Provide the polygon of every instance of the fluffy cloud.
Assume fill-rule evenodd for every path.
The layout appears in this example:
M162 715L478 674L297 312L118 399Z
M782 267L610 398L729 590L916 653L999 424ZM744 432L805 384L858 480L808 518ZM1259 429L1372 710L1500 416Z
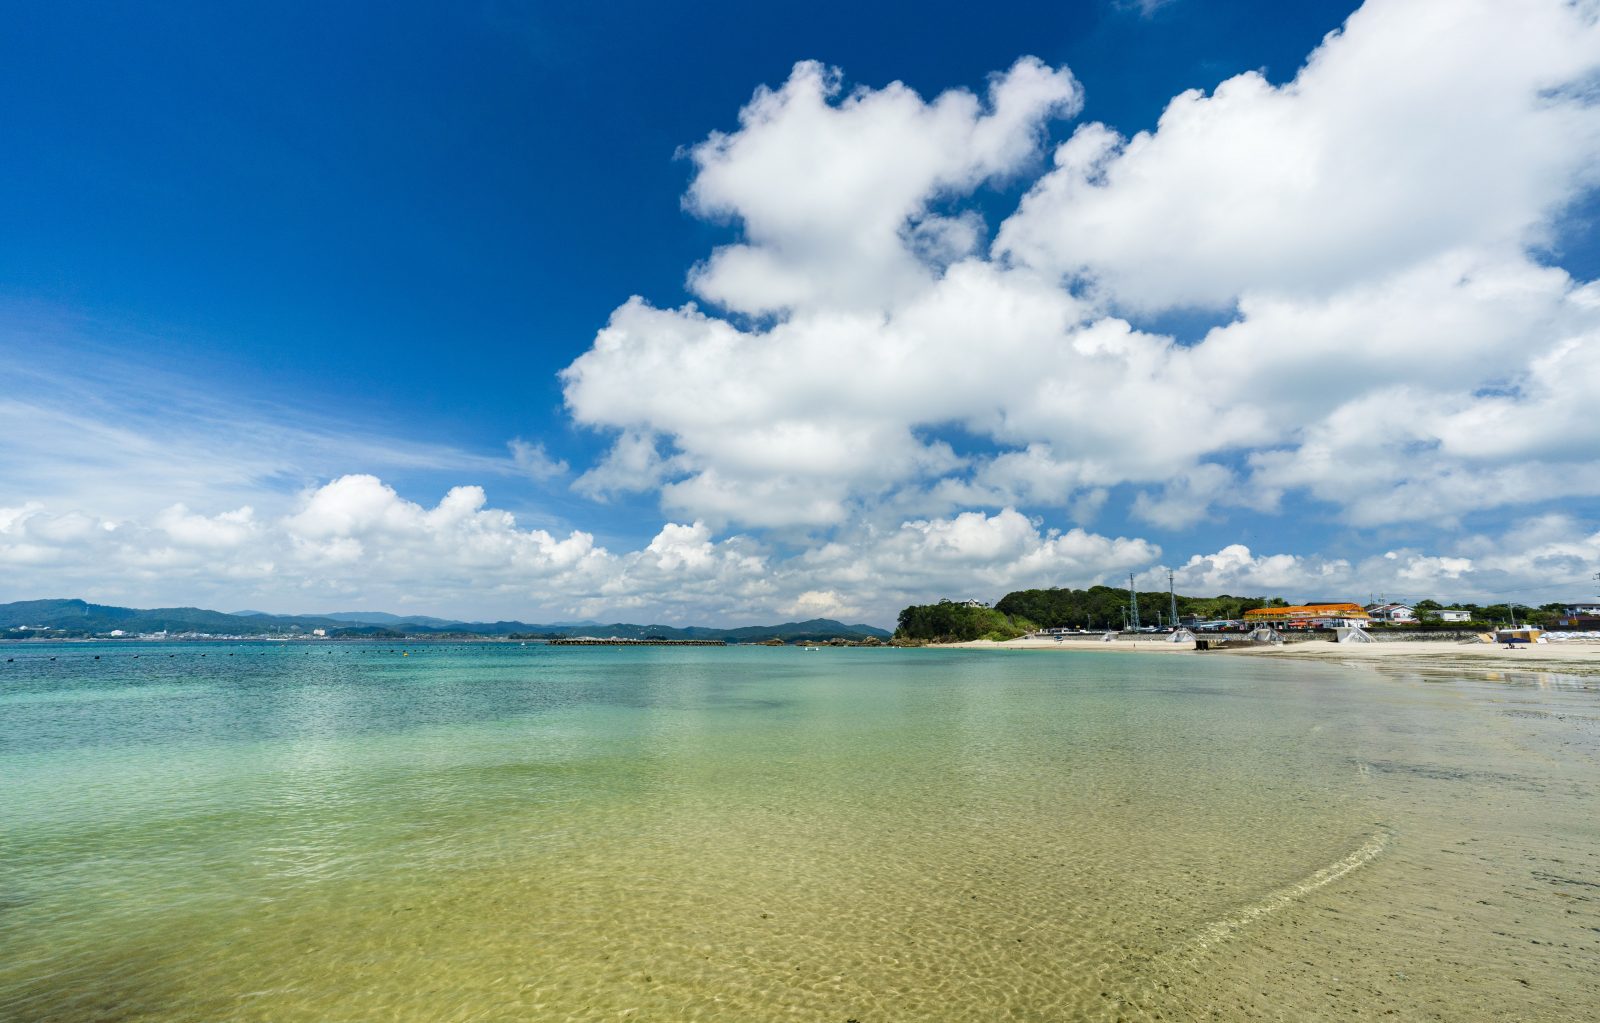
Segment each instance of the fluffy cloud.
M1193 89L1171 100L1156 129L1126 139L1101 123L1084 124L1055 154L1055 168L1040 180L999 234L997 248L1020 262L1096 281L1120 302L1141 306L1226 305L1254 291L1318 294L1392 273L1459 247L1514 251L1549 240L1550 217L1597 180L1600 125L1588 88L1600 64L1600 31L1592 4L1493 0L1371 0L1314 53L1292 82L1275 87L1256 71L1230 78L1209 94Z
M523 618L634 614L646 619L741 622L825 613L854 614L882 622L929 590L993 598L1017 586L1096 581L1156 558L1160 550L1142 540L1047 530L1013 510L907 522L885 535L866 529L844 540L786 556L743 534L718 539L705 522L667 523L639 550L612 552L581 530L561 535L520 527L512 513L488 506L485 492L478 486L452 487L432 508L407 499L375 476L350 474L304 492L287 515L262 518L246 507L207 515L176 504L145 520L114 521L79 511L54 511L38 503L0 509L0 561L10 585L26 592L55 592L64 587L110 600L193 602L211 595L228 603L311 611L346 604Z
M204 603L308 612L360 606L533 621L574 617L733 624L824 616L888 624L905 604L943 598L994 600L1014 588L1121 584L1132 571L1151 589L1165 584L1160 548L1146 539L1051 529L1011 508L909 520L887 529L864 525L830 542L787 551L742 534L720 537L705 522L667 523L638 550L610 551L581 530L561 535L520 526L511 513L488 506L481 487L453 487L432 507L406 499L374 476L352 475L307 490L287 515L259 517L246 507L206 514L176 504L147 520L111 520L81 511L54 511L38 504L0 509L0 572L23 593L80 592L102 601ZM1359 561L1310 555L1256 554L1240 544L1174 564L1179 591L1283 594L1294 598L1387 595L1477 600L1512 593L1535 603L1580 592L1600 566L1600 535L1567 516L1547 515L1520 523L1502 536L1471 536L1445 551L1393 549Z
M156 517L154 525L174 543L195 548L227 549L236 548L250 541L258 532L253 509L247 506L210 517L192 513L180 502L164 510Z
M1011 505L1081 516L1097 513L1120 485L1134 517L1165 529L1185 529L1230 506L1270 511L1290 492L1331 504L1356 525L1459 517L1481 509L1600 494L1600 423L1588 411L1600 395L1600 292L1529 254L1554 237L1560 214L1600 179L1600 107L1590 93L1600 66L1600 25L1590 4L1373 0L1315 50L1293 81L1276 87L1254 72L1174 98L1155 129L1125 139L1103 123L1080 125L983 253L974 191L984 180L1025 170L1047 119L1072 116L1084 102L1069 72L1025 59L992 82L986 103L960 90L926 101L899 84L843 92L840 72L802 63L783 87L758 90L734 130L693 146L689 210L733 221L743 235L690 273L690 287L723 313L629 300L563 375L567 405L577 423L618 433L614 451L579 482L588 489L658 489L667 512L724 526L818 530ZM1118 313L1196 304L1234 309L1236 318L1193 345L1138 329ZM961 454L943 438L969 438Z
M577 588L612 558L583 531L559 537L542 530L519 529L510 513L485 507L485 493L477 486L454 487L432 509L407 500L373 476L351 474L305 492L288 514L261 519L248 507L206 514L176 504L146 519L111 520L75 511L57 512L38 504L0 511L0 564L8 565L11 586L33 592L82 591L114 598L120 593L159 594L187 604L210 593L292 606L358 599L414 606L413 589L431 602L492 604L512 593L524 600L541 581L560 578Z
M1256 554L1243 545L1231 545L1213 554L1196 555L1174 568L1178 588L1189 592L1249 594L1282 594L1302 599L1339 598L1366 600L1369 595L1384 594L1393 599L1424 599L1484 602L1513 598L1534 605L1588 593L1600 564L1600 531L1568 515L1548 514L1519 522L1499 536L1473 535L1456 542L1449 554L1430 553L1412 548L1391 549L1357 561L1313 555ZM1164 578L1159 572L1145 576L1151 583Z
M1129 135L1101 123L1082 124L1045 160L1047 130L1093 106L1069 71L1023 57L978 95L960 88L926 99L902 84L847 89L841 71L802 62L782 85L756 90L736 126L684 150L694 170L684 207L736 234L686 273L695 302L667 309L638 296L624 302L561 377L568 414L612 443L571 485L595 501L653 494L667 523L613 551L582 529L528 529L477 486L430 486L430 506L381 481L530 479L549 485L570 469L536 441L515 440L497 457L384 439L294 411L174 394L166 379L95 379L95 359L46 377L22 359L0 412L0 564L17 595L73 590L148 604L154 595L301 609L359 603L458 614L734 621L827 614L884 621L905 603L944 596L992 598L1021 585L1083 585L1153 570L1163 551L1121 522L1159 529L1187 591L1476 596L1577 584L1600 567L1594 518L1534 514L1600 497L1600 284L1574 279L1552 251L1567 211L1600 181L1600 12L1591 0L1371 0L1279 86L1253 72L1173 99L1154 129ZM1457 538L1404 546L1378 539L1329 556L1230 548L1195 556L1169 536L1220 518L1305 509L1369 532L1409 521ZM1147 330L1151 314L1198 306L1230 317L1198 341ZM1026 194L990 231L991 185L1011 182ZM1534 517L1502 536L1472 534L1488 510Z
M1188 591L1200 593L1263 593L1294 592L1302 594L1321 585L1343 588L1351 580L1351 564L1343 559L1328 559L1282 554L1256 556L1247 546L1234 544L1212 554L1194 556L1176 570Z
M644 463L663 472L668 506L683 513L754 525L837 524L892 489L926 479L946 478L969 464L923 430L948 423L1019 447L1040 472L1037 485L1023 480L1024 462L1013 457L992 468L979 459L980 483L1008 480L1017 493L1063 492L1125 481L1164 479L1216 443L1235 443L1258 433L1260 418L1253 408L1221 408L1193 373L1194 360L1167 340L1132 330L1123 321L1101 320L1077 329L1081 311L1074 298L1033 276L972 259L952 266L941 278L886 321L882 314L842 311L793 317L764 331L745 331L691 307L663 311L636 299L616 311L592 349L564 371L568 407L580 422L621 428L623 439L597 475L613 479L612 465L640 462L630 453L642 436L662 437L674 451ZM1161 406L1164 418L1126 416L1125 409Z
M761 88L741 113L738 132L714 134L688 151L698 171L685 201L689 209L704 216L738 218L748 241L720 248L690 278L695 292L727 308L752 314L812 306L878 309L918 290L930 278L930 263L949 262L973 251L981 239L981 222L929 213L930 202L946 194L965 194L984 181L1012 174L1037 152L1047 117L1077 112L1082 92L1069 72L1026 57L990 82L986 103L967 91L952 90L928 102L899 82L879 90L859 89L842 96L841 73L811 61L797 64L786 84L775 90Z

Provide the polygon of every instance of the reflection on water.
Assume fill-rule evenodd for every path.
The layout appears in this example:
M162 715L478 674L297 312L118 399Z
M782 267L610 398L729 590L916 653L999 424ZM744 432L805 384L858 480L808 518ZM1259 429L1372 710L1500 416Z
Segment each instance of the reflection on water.
M1600 691L1600 678L1563 672L1531 670L1490 670L1474 664L1458 668L1414 667L1399 668L1379 662L1373 665L1373 669L1395 678L1410 682L1443 684L1452 686L1469 685L1475 682L1486 682L1505 687L1542 689L1551 691L1590 692Z
M1591 806L1597 742L1594 683L1520 670L1496 678L1241 659L873 650L804 657L797 650L195 645L51 647L54 663L27 651L0 676L0 1018L82 1020L560 1019L887 1019L1348 1018L1351 1014L1461 1017L1468 1007L1514 1006L1523 1018L1582 1018L1600 963L1600 848Z

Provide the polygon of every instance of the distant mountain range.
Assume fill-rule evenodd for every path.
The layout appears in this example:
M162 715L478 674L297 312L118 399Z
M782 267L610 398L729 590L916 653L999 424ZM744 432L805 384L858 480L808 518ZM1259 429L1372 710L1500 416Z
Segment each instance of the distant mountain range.
M399 616L384 612L331 612L311 617L358 624L378 625L391 627L416 626L435 628L452 628L469 624L461 621L443 619L427 616ZM262 612L249 612L250 616L275 617Z
M890 632L865 624L848 625L829 619L724 629L696 626L682 627L595 622L532 624L518 621L462 622L426 616L398 616L383 612L338 612L315 615L275 615L252 611L228 613L191 607L140 609L94 604L78 599L48 599L0 604L0 635L16 639L44 629L52 635L97 635L119 630L127 633L186 632L252 636L304 634L318 628L339 637L462 634L490 637L516 635L553 638L587 635L603 637L725 640L729 642L759 642L775 638L791 642L811 640L889 638Z

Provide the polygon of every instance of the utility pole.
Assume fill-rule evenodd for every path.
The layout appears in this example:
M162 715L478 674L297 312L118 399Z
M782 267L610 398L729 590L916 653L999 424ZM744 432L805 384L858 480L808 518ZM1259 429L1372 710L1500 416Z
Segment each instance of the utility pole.
M1134 631L1138 631L1140 624L1136 590L1134 584L1134 575L1130 572L1130 603L1132 619L1132 626Z
M1174 573L1169 569L1169 585L1170 611L1170 624L1175 630L1179 624L1179 617L1176 602L1173 581Z

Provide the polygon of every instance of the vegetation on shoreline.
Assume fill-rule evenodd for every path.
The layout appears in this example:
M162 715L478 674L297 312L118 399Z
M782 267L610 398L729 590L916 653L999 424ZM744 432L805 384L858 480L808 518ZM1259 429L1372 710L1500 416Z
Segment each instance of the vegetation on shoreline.
M936 604L910 606L900 612L895 637L896 641L965 642L979 639L1001 641L1021 636L1037 627L1032 621L1009 615L997 609L944 600Z
M1122 629L1129 604L1127 589L1097 585L1084 589L1058 588L1019 590L1007 594L991 608L946 600L934 604L909 606L900 612L894 641L904 644L928 642L964 642L981 639L1004 641L1041 628ZM1250 608L1287 605L1281 597L1223 595L1213 597L1177 596L1179 615L1206 619L1238 619ZM1138 593L1139 621L1151 626L1170 617L1171 599L1166 592Z
M992 607L945 600L935 604L910 606L901 611L893 641L897 645L918 645L931 642L964 642L982 639L1004 641L1040 628L1121 629L1127 621L1129 590L1099 585L1084 589L1058 588L1019 590L1007 594ZM1372 622L1371 629L1396 631L1445 628L1461 631L1484 631L1513 620L1513 606L1505 603L1483 606L1467 603L1453 606L1471 613L1471 622L1444 623L1436 613L1445 606L1434 600L1421 600L1414 605L1418 622ZM1288 606L1282 597L1222 595L1207 597L1176 595L1177 612L1182 619L1239 620L1249 608ZM1137 594L1139 620L1142 625L1170 624L1173 598L1161 590ZM1547 604L1537 608L1515 605L1515 620L1544 627L1553 622L1563 605Z
M995 609L1009 616L1024 618L1043 628L1120 628L1129 602L1127 589L1098 585L1083 589L1059 588L1022 590L1009 593L995 604ZM1241 618L1245 610L1254 608L1287 605L1281 597L1223 595L1213 597L1177 596L1178 613L1183 617L1193 616L1204 620ZM1152 626L1170 617L1172 600L1166 592L1155 591L1137 594L1140 623Z
M1547 603L1537 607L1503 602L1489 605L1462 603L1450 605L1450 609L1469 611L1472 620L1464 623L1445 623L1458 628L1486 629L1510 623L1513 619L1519 623L1543 627L1550 627L1560 615L1564 606L1561 602ZM1440 624L1437 612L1446 606L1429 598L1412 604L1419 623L1396 623L1400 627L1420 625L1424 627Z

